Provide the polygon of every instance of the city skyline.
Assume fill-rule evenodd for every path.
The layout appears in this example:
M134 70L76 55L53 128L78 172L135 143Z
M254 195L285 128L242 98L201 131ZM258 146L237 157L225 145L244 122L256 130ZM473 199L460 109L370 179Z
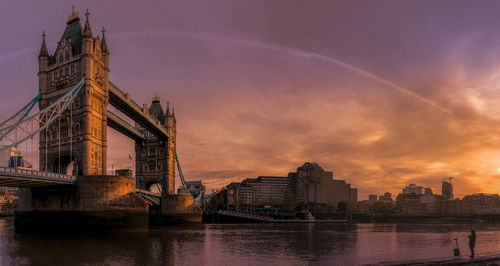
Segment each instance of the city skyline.
M168 99L175 109L178 122L178 151L185 175L190 180L201 179L210 190L250 177L287 174L306 161L317 162L336 173L334 178L346 180L359 189L360 199L387 191L395 193L410 182L439 189L443 177L454 176L454 192L459 197L476 192L498 193L500 189L496 182L500 176L500 145L498 141L499 110L495 109L500 98L495 86L498 82L498 30L486 27L500 20L494 15L500 6L475 4L473 8L452 9L436 4L415 6L393 3L389 6L377 3L361 9L352 4L289 6L283 9L266 2L251 3L253 7L221 1L212 5L189 2L158 5L149 3L117 6L109 2L102 3L118 10L115 14L109 14L96 2L74 2L81 18L87 8L95 34L105 25L110 53L110 77L142 103L149 103L156 92L165 106ZM42 31L46 30L48 50L52 54L72 5L61 11L62 1L55 1L48 5L28 1L19 3L2 3L10 8L0 8L1 34L9 40L0 44L1 77L4 82L5 101L0 102L3 114L10 114L37 91L37 56L41 42ZM134 148L132 141L109 130L110 137L108 169L127 167ZM34 17L29 20L18 19L23 15ZM482 15L469 18L469 11Z

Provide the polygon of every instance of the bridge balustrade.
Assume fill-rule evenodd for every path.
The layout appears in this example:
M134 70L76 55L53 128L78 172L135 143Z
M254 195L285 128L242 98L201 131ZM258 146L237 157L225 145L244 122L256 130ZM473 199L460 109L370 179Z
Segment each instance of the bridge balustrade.
M14 176L35 178L57 181L61 181L61 179L76 182L76 176L62 174L56 173L45 172L33 170L16 168L6 167L0 167L0 176L2 174L1 173L10 174Z

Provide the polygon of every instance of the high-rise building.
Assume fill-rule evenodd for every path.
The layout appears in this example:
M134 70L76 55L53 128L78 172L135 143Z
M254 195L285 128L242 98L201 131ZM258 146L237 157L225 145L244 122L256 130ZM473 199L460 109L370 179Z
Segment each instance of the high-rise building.
M9 149L6 149L0 152L0 166L2 167L19 168L32 168L32 164L24 159L23 156L23 152L19 150L18 150L14 147L13 147Z
M350 188L350 200L352 203L356 203L358 200L358 189L356 188Z
M350 201L357 202L357 189L351 188L351 185L342 180L334 179L334 174L330 171L326 171L316 163L305 162L305 164L298 168L296 173L290 173L288 177L296 179L289 182L294 185L293 191L295 192L298 206L317 211L321 208L326 207L337 207L338 202L343 201Z
M369 204L372 205L377 201L377 195L369 195Z
M414 184L411 184L402 189L403 194L408 195L422 195L423 189L423 187L422 186L418 186Z
M442 195L445 199L449 200L453 200L454 198L453 191L453 187L451 183L451 179L450 178L450 182L444 181L442 181Z
M250 178L246 179L240 183L232 183L222 190L211 200L214 207L219 207L218 203L224 208L233 208L245 210L253 210L265 207L280 207L288 202L293 201L298 208L317 211L320 212L337 207L338 202L347 201L357 202L358 190L343 180L333 180L333 172L325 171L316 163L311 163L307 162L296 170L297 172L289 173L287 177L265 176L261 176L257 178ZM234 200L231 193L232 188L234 191Z
M221 207L227 209L252 210L257 210L263 208L274 208L281 207L285 195L289 190L289 180L287 177L269 176L260 176L256 178L248 178L240 183L234 182L230 184L220 191L217 195L220 199ZM212 206L216 208L220 206Z
M381 201L388 202L392 202L392 194L389 192L385 192L384 195L379 196L379 200Z

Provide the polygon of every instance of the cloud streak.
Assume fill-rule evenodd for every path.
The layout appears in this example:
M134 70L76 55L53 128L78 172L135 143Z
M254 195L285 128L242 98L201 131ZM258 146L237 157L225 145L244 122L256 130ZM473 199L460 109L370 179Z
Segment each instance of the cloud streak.
M130 32L119 32L110 34L110 38L166 38L172 37L179 38L188 38L205 40L219 42L223 42L235 44L257 48L270 50L308 59L317 59L341 67L389 88L393 89L446 113L450 113L450 111L433 101L401 86L395 83L374 74L368 71L325 55L317 53L279 45L249 40L241 39L225 36L221 36L212 34L180 31L150 31Z

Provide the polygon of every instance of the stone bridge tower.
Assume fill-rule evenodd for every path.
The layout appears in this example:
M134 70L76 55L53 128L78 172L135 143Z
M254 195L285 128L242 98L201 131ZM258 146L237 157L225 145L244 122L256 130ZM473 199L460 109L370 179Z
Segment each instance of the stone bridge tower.
M135 126L142 131L146 137L145 141L141 142L136 142L135 146L136 156L136 181L137 187L148 190L161 190L163 194L174 194L175 190L175 175L176 161L175 157L176 151L176 120L174 112L170 110L168 102L166 111L164 112L158 97L154 97L149 108L145 105L144 109L149 115L158 119L162 126L166 128L168 133L168 139L165 141L159 139L138 125Z
M43 40L39 56L39 90L42 96L39 102L40 110L50 105L71 89L85 74L85 84L69 110L55 123L46 130L40 133L39 151L40 155L40 170L86 176L106 174L107 128L107 113L109 98L108 90L109 72L109 52L107 47L103 28L102 39L93 36L89 21L89 14L87 10L85 27L82 27L78 14L73 8L72 14L68 17L67 26L53 54L49 54L45 41L45 32L43 36Z

